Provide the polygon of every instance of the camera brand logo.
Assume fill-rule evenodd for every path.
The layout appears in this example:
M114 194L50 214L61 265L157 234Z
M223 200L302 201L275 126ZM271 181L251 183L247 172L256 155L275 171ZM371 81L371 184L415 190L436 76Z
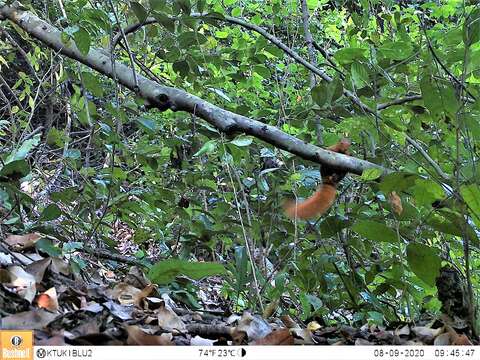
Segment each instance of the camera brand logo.
M0 360L33 360L33 331L23 330L12 330L10 331L0 330Z

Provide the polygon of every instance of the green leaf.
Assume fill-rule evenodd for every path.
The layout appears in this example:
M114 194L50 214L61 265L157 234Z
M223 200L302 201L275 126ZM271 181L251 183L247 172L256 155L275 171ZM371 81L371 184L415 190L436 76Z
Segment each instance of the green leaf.
M270 78L271 74L269 69L263 65L255 65L254 67L254 71L265 79L266 79Z
M158 23L168 30L173 33L175 32L175 21L165 14L163 13L156 12L153 14L154 18L158 21Z
M418 175L410 173L402 172L395 172L386 175L382 180L379 186L381 191L385 193L389 193L395 191L398 193L409 188L415 184L415 180L419 178Z
M225 270L224 266L218 263L208 262L190 262L185 260L175 259L169 259L167 260L161 261L152 266L148 274L148 278L153 282L157 284L167 284L175 280L176 277L180 275L186 276L197 281L207 276L220 275L225 274Z
M336 78L331 81L333 82L328 83L328 90L330 97L330 102L332 103L342 96L343 92L343 84L341 80Z
M166 0L149 0L150 7L152 10L156 10L160 11L165 9L166 4Z
M414 186L410 188L413 192L414 197L418 205L425 205L430 206L430 204L437 200L441 200L446 196L443 189L440 185L433 181L428 179L417 179Z
M196 157L206 154L209 154L215 151L217 145L217 141L215 140L210 140L205 143L200 150L196 152L193 156Z
M464 200L468 207L470 212L474 218L475 224L480 228L480 187L476 184L469 185L464 185L460 187L460 192Z
M377 168L368 168L364 170L363 171L361 177L362 180L366 181L370 181L378 179L382 174L383 172L381 169Z
M192 45L197 44L196 35L195 37L195 32L191 31L186 31L182 33L178 36L179 45L181 46L181 47L186 49Z
M148 13L146 9L140 3L135 1L131 1L130 4L132 10L137 18L138 18L139 22L144 22L147 17L148 17Z
M154 133L156 132L157 126L156 122L152 119L148 118L142 116L142 117L137 118L136 121L145 129L149 132Z
M231 141L230 143L239 147L244 147L248 146L252 144L253 140L251 137L243 136L238 136L238 137Z
M342 65L346 65L351 63L357 60L365 60L365 56L364 55L366 51L366 49L362 48L345 48L339 50L334 54L334 58Z
M190 0L176 0L175 3L179 5L182 10L185 14L190 15L191 11L191 5Z
M394 243L398 241L397 235L395 231L387 226L383 223L378 222L371 220L359 220L353 225L352 230L358 234L366 238L375 242L385 242Z
M410 243L407 247L407 260L411 270L423 281L430 286L434 286L436 278L439 274L439 271L441 267L441 260L438 254L438 249L425 245L417 243Z
M23 159L19 160L11 161L1 168L0 173L0 179L4 178L12 180L18 180L26 176L30 173L30 169L29 165L27 161Z
M351 222L351 221L345 219L338 216L329 216L321 222L320 226L322 237L328 238L333 236L335 235L343 229L350 226Z
M84 72L83 71L82 76L83 83L86 89L90 91L95 97L102 97L103 95L103 89L100 81L97 76L90 72Z
M248 258L245 246L237 246L234 251L235 259L235 269L236 281L235 285L237 293L240 293L244 289L248 279Z
M470 46L479 41L480 39L480 8L477 7L469 14L464 24L463 35L463 40L466 46Z
M44 238L39 240L35 243L35 247L39 250L46 253L47 254L52 257L57 257L61 256L62 252L61 251L58 247L53 244L51 240Z
M206 5L206 0L198 0L196 5L197 7L197 9L199 13L203 13Z
M66 149L68 150L64 153L64 157L66 158L70 158L75 160L80 159L81 155L81 153L79 149Z
M312 88L311 93L312 98L315 103L319 106L322 107L326 104L328 99L328 94L327 85L324 81L318 85Z
M182 77L186 77L189 74L190 70L189 66L187 61L183 60L181 60L174 63L173 63L172 67L175 72L179 73Z
M351 73L352 79L354 83L357 88L362 88L368 85L369 85L369 79L368 68L364 65L360 63L356 62L352 64L351 69Z
M54 220L61 216L62 212L61 210L56 204L52 203L47 206L43 211L39 219L39 221L49 221Z
M78 31L76 31L73 35L74 41L77 47L82 54L83 55L87 55L90 49L91 43L91 39L89 34L83 27L79 27Z
M228 34L230 34L226 31L216 31L215 34L216 37L220 39L224 39L228 38Z
M30 151L40 143L41 135L42 134L37 134L32 138L24 141L19 148L15 150L5 159L5 163L8 163L12 161L20 160L25 159Z

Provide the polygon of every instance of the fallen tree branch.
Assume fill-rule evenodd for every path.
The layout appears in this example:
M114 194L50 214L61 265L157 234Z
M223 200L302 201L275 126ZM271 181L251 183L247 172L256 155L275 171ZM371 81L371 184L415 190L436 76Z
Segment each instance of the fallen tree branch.
M127 66L117 61L113 68L109 53L92 47L87 55L83 55L73 43L64 44L61 39L61 31L29 12L17 9L13 6L0 6L0 19L8 19L20 27L29 34L51 48L111 78L115 78L123 85L145 99L149 106L154 107L162 111L169 109L173 111L185 111L200 117L227 134L242 133L256 137L276 147L287 151L307 160L356 174L361 174L366 168L376 168L385 173L389 170L370 162L330 151L305 142L280 130L275 127L223 109L185 91L175 88L161 85L142 76L137 76L138 87L136 87L132 70ZM315 69L322 73L319 69Z

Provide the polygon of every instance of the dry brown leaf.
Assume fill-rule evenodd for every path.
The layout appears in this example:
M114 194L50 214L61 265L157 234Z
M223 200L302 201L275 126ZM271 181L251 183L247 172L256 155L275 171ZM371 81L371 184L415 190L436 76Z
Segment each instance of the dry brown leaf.
M59 315L48 311L43 309L36 309L31 311L23 312L2 318L2 330L40 330L56 319Z
M401 328L397 328L395 331L395 335L400 337L405 336L409 336L410 334L410 328L408 324Z
M158 326L167 331L177 330L182 332L186 331L186 326L180 318L171 308L164 304L160 306L156 311L158 319Z
M33 247L37 241L41 238L41 235L37 233L29 233L31 234L19 235L9 235L5 240L5 242L11 246L15 251L24 250Z
M316 343L313 339L311 331L308 329L296 328L290 329L290 331L294 338L294 343L298 345L313 345Z
M215 342L214 340L203 338L197 335L191 339L190 344L192 346L213 346Z
M374 345L373 343L369 341L362 338L357 338L355 341L355 345L364 346L369 346Z
M389 194L388 198L393 210L397 215L401 215L402 211L403 213L403 208L402 204L401 199L395 191L393 191Z
M50 311L54 312L58 311L59 307L58 301L58 297L56 289L52 287L37 297L37 304L40 308L44 308Z
M51 258L52 262L51 266L51 270L56 273L60 273L67 276L70 275L70 267L68 263L63 260L64 259L53 257L55 258Z
M143 300L147 297L155 290L156 286L153 284L149 284L143 289L134 296L134 304L139 307L140 307Z
M11 281L7 286L13 287L15 292L20 296L31 303L35 297L36 293L36 281L34 276L26 272L22 267L18 266L12 266L8 268L8 270L10 275Z
M458 334L452 326L446 324L444 327L446 331L449 335L451 343L451 345L473 345L469 339L465 334Z
M110 310L111 314L119 318L124 321L133 319L132 318L132 314L134 309L133 306L127 306L119 304L113 301L108 301L102 304Z
M299 325L289 316L291 315L281 315L280 318L284 325L288 328L299 328Z
M291 334L289 329L283 328L284 329L275 330L266 336L257 340L252 343L252 345L294 345L294 338Z
M126 328L128 335L127 344L130 345L175 345L172 341L172 335L167 333L159 335L152 335L145 333L142 329L137 326L129 326Z
M0 252L0 266L9 266L13 264L13 257L9 254L3 253L5 252Z
M451 345L450 333L446 332L442 334L441 334L435 338L434 343L432 344L439 346L447 345Z
M469 339L465 334L461 334L454 340L453 345L462 345L471 346L473 345L471 341Z
M422 326L412 327L412 331L418 338L418 339L427 344L431 344L435 338L443 332L443 328L432 329L432 328Z
M26 266L26 271L35 277L36 283L40 283L43 279L46 270L51 263L52 262L51 258L44 258L46 259L39 260L32 263Z
M0 283L4 284L5 283L10 283L11 281L11 277L9 271L6 269L0 269Z
M321 325L316 321L311 321L311 322L307 324L307 329L312 332L316 331L317 330L321 329Z
M249 312L245 311L240 319L236 328L239 331L244 331L247 333L249 341L254 341L263 338L272 332L272 328L264 319L257 315L253 315Z
M266 319L272 316L276 311L277 310L279 301L277 300L275 301L273 301L266 306L263 312L262 316Z
M112 299L117 301L123 305L134 305L137 297L141 292L141 290L130 285L125 283L119 283L112 289L106 291L106 295Z

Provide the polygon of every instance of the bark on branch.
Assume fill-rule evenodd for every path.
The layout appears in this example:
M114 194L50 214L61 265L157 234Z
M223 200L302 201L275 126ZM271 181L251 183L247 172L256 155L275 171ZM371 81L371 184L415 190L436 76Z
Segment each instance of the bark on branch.
M202 118L226 134L238 133L244 133L255 137L307 160L356 174L361 174L366 168L378 168L385 173L390 171L370 162L330 151L305 142L280 130L275 127L247 117L236 114L218 107L194 95L176 88L161 85L142 76L137 76L137 84L135 84L134 74L131 68L116 61L113 67L109 53L92 47L87 55L83 55L73 43L64 44L61 39L61 31L31 13L17 9L13 6L0 6L0 19L8 19L44 44L70 58L76 60L97 71L111 78L115 78L124 86L143 98L152 106L162 111L169 109L173 111L186 111Z

